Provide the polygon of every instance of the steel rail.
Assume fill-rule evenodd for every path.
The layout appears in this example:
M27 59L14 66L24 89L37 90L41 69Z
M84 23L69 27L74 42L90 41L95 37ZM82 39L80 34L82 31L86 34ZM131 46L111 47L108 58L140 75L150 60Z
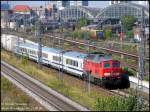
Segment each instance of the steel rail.
M5 71L6 72L1 71L2 76L4 74L10 77L14 80L16 81L24 87L26 88L32 93L36 95L51 105L53 105L53 106L56 110L60 110L61 112L62 109L58 107L56 107L58 106L54 104L46 99L47 98L41 95L37 94L37 92L33 91L31 87L28 86L27 88L23 83L24 82L22 82L15 77L11 76L13 75L9 73Z
M37 95L41 98L45 100L47 102L52 105L57 109L61 111L63 110L63 109L59 107L52 102L47 99L48 98L41 95L36 93L40 93L35 91L36 90L31 90L34 88L30 88L32 87L26 85L25 83L26 82L22 80L21 82L19 79L18 77L18 79L12 75L12 73L19 74L15 71L14 71L10 68L6 68L7 66L2 63L0 64L2 64L1 69L2 67L2 72L3 72L8 75L10 75L8 76L14 79L22 85L27 88L32 92ZM101 90L102 90L110 94L119 96L124 97L128 97L126 95L120 94L122 92L114 92L117 90L109 90L101 88ZM29 81L28 79L24 77L22 78L26 80L27 79ZM42 91L44 91L46 90L41 88ZM32 82L30 81L32 83L36 86L38 85L36 85ZM21 76L23 75L18 75ZM29 82L28 83L29 85Z
M43 99L51 105L52 105L57 109L63 111L67 111L64 109L70 110L74 110L79 111L78 109L69 104L68 104L64 101L63 101L55 96L51 94L47 91L41 87L40 87L36 84L28 79L24 77L15 71L11 69L3 64L1 62L2 66L4 66L2 70L3 70L5 66L5 72L7 71L8 72L9 70L9 76L13 77L14 78L12 74L12 73L16 73L15 74L16 77L17 75L18 79L15 77L16 80L19 80L19 78L23 78L20 80L23 80L18 82L21 83L23 85L35 94L42 98ZM42 95L40 92L42 91L43 94L47 95L47 97ZM53 97L53 101L52 101L48 98L52 97L51 98ZM56 102L55 103L57 104L54 104L54 101L58 101ZM63 107L58 107L60 106L65 106ZM32 86L34 87L31 88L31 86ZM27 82L27 83L25 82L26 80ZM6 68L7 67L7 70ZM29 85L30 83L30 86Z
M60 111L63 111L63 109L55 104L54 104L55 103L49 100L48 99L48 98L38 93L40 93L34 90L34 88L31 87L26 85L23 80L21 81L19 80L19 78L17 78L12 75L12 72L10 73L10 72L8 72L8 69L5 69L5 71L2 72L10 76L9 77L13 78L15 80L23 86L33 93L36 94L37 96L44 100L43 101L45 101L56 108L56 109ZM43 90L42 88L41 90ZM3 68L4 69L4 68ZM7 72L6 72L7 71ZM23 81L23 82L22 82Z
M107 51L113 52L114 53L121 54L131 57L136 58L136 61L139 57L139 56L132 54L127 53L120 51L115 50L102 47L98 47L93 45L87 44L83 42L76 41L68 39L64 39L60 37L56 37L48 35L44 35L46 36L54 38L61 40L65 40L64 41L78 44L87 46L95 48L100 49ZM149 58L144 58L144 60L149 61Z
M83 42L76 41L68 39L64 39L60 37L48 35L49 34L44 34L43 36L51 37L54 38L66 41L67 42L75 43L78 44L87 46L99 49L107 51L118 54L122 55L121 54L134 58L136 60L138 60L139 56L137 56L137 55L124 52L120 51L107 48L103 47L98 47L93 45L87 44ZM22 33L18 32L20 33L16 32L8 32L11 34L16 34L22 36L26 36L24 33L20 34ZM144 58L145 61L149 61L149 58Z
M116 90L108 90L101 88L101 90L102 90L113 95L123 97L129 97L129 94L123 91L119 90L120 91ZM92 84L93 85L95 86L96 85Z

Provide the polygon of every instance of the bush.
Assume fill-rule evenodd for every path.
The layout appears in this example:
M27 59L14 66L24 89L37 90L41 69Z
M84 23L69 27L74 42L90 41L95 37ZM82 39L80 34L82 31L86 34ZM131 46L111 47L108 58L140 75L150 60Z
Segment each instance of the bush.
M149 75L145 75L147 76L144 76L144 80L149 81Z
M95 103L96 109L99 111L133 111L137 110L136 106L137 102L137 97L136 95L132 95L131 97L131 95L127 98L117 97L113 96L115 97L105 97L97 98L97 101Z
M133 31L131 30L129 31L127 31L126 34L127 38L134 38Z
M111 28L107 27L109 28L105 28L104 31L104 37L106 40L110 39L112 35L112 31Z
M28 61L28 57L24 56L21 56L21 63L24 65L26 65Z
M134 76L134 74L132 70L127 67L125 67L124 66L123 71L130 76Z

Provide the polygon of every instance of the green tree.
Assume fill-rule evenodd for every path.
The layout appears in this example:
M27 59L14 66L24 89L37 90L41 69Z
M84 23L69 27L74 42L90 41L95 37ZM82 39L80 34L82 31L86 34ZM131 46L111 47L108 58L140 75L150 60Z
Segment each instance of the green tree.
M108 27L104 29L104 38L106 39L110 39L111 35L112 37L112 32L111 27Z
M127 31L126 34L127 38L133 38L134 36L133 31L131 30L129 31Z
M136 20L136 18L135 17L130 15L125 15L127 16L122 16L121 19L121 23L123 27L125 32L132 29L133 26Z
M87 18L83 17L82 17L78 20L77 25L77 27L78 29L82 27L87 25Z

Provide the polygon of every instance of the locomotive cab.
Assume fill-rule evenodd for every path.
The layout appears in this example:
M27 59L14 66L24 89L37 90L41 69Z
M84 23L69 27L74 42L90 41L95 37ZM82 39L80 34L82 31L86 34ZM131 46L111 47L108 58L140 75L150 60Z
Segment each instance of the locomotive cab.
M110 61L106 61L102 62L103 73L103 77L105 78L109 78L107 77L112 78L117 78L115 77L120 78L120 76L122 73L122 69L120 67L120 62L116 60L108 60Z
M96 78L104 79L107 78L107 79L110 78L115 78L120 76L122 71L120 67L120 62L116 60L112 60L112 57L110 55L102 54L90 54L84 61L84 70L86 73L90 73L90 75Z
M89 74L90 76L94 83L95 83L101 86L101 85L107 87L105 86L110 87L110 85L114 87L116 87L116 84L120 89L120 85L128 85L123 87L129 88L127 87L129 87L129 82L128 78L125 77L129 75L124 74L123 71L120 66L120 62L116 60L114 60L113 61L112 56L104 54L100 54L96 53L97 54L90 54L84 59L83 66L84 64L83 69L84 71L83 78L88 76Z

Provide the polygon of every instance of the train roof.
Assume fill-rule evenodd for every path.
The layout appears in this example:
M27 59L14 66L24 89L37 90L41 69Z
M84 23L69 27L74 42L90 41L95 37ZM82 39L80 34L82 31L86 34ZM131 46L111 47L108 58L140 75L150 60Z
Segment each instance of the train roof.
M97 63L101 61L105 61L112 60L112 56L111 55L101 54L90 54L85 58L87 59Z
M63 51L62 50L53 48L51 48L44 46L43 48L42 46L42 51L55 53L59 53ZM33 49L34 49L38 50L38 45L35 45L27 43L22 43L18 45L28 48Z
M69 51L69 52L64 53L64 56L68 56L69 57L82 59L86 57L88 55L80 52L73 51Z

